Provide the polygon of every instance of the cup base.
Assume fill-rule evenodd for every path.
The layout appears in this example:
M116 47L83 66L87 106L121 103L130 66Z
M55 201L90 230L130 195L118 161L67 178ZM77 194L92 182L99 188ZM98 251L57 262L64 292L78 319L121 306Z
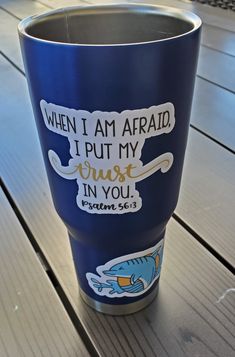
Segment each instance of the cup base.
M157 284L154 290L148 295L144 298L138 301L132 303L126 304L117 305L102 303L98 301L93 299L90 297L80 288L80 294L85 303L95 310L104 314L113 315L127 315L132 314L143 309L149 305L154 299L156 296L158 292L159 284Z

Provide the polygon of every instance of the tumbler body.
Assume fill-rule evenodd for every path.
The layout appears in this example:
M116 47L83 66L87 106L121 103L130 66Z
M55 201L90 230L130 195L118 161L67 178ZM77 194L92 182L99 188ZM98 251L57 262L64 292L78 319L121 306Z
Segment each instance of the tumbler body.
M120 5L119 9L125 13L151 11L156 17L165 16L166 22L177 16L192 27L184 33L174 36L174 27L171 35L156 40L144 41L136 35L134 43L102 43L102 32L99 44L87 43L69 43L69 38L60 40L57 33L67 30L55 25L55 40L40 38L42 18L49 22L53 15L35 18L22 23L19 28L21 46L32 103L53 200L56 210L68 229L77 274L82 294L89 304L101 311L115 314L131 312L141 308L154 296L158 283L162 258L165 228L177 204L186 145L198 54L200 33L200 20L194 15L164 7ZM89 7L95 18L100 9L108 15L116 11L119 5ZM70 21L73 13L79 14L80 8L67 9L66 21Z

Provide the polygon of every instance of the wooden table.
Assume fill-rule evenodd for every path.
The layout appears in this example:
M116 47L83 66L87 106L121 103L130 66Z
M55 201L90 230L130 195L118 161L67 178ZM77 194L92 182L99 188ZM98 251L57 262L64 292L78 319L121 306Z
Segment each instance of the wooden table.
M19 20L29 15L67 4L77 4L94 3L94 1L39 0L0 0L0 123L1 127L0 158L1 183L0 198L0 357L37 356L148 356L196 357L203 356L231 357L235 355L235 286L234 276L235 256L235 29L235 13L197 4L173 0L161 1L162 3L193 10L201 16L204 23L201 49L184 173L179 203L173 217L168 225L164 264L158 298L145 310L130 316L120 317L105 316L92 310L80 300L79 293L66 232L53 207L41 155L25 78L16 29Z

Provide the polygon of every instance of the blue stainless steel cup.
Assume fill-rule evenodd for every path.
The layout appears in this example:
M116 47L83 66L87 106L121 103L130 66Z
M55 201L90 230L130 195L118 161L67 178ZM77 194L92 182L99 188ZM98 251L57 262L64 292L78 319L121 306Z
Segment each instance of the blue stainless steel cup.
M19 26L20 41L29 88L46 168L55 208L68 229L81 295L88 304L99 311L111 314L123 314L135 312L151 302L157 291L163 254L163 244L166 225L177 204L188 131L199 46L201 22L197 16L189 12L166 7L130 4L118 5L77 7L55 10L23 20Z

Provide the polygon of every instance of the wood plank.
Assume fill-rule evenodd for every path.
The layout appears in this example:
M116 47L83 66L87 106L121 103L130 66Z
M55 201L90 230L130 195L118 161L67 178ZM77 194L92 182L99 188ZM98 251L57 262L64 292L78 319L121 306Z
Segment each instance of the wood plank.
M184 220L201 236L213 247L225 257L235 267L235 224L234 220L235 204L235 156L195 131L191 130L189 136L189 143L187 148L185 166L180 197L178 205L175 212Z
M206 48L201 46L197 73L202 77L235 93L235 57L230 56L226 54L218 52L212 49Z
M22 70L24 70L23 62L22 59L20 51L20 46L18 37L17 28L19 21L20 20L18 20L7 13L0 8L0 51L1 51L7 56Z
M29 0L0 0L0 6L2 7L16 16L20 18L22 18L41 13L49 10L48 6L43 5L41 2Z
M185 8L189 10L194 12L200 16L203 22L204 23L209 25L214 26L231 31L235 32L235 14L231 11L224 11L223 9L217 8L219 7L214 8L210 6L197 3L185 0L181 3L185 4Z
M203 28L201 42L205 45L212 48L230 55L235 56L235 33L211 26L204 24L203 23Z
M54 289L40 263L14 213L0 187L0 247L0 319L1 323L0 336L0 346L1 356L87 356L89 355L63 307Z
M83 5L87 5L91 3L91 1L89 0L39 0L44 4L53 8L58 8L66 6Z
M231 274L174 221L169 224L168 229L164 266L159 296L151 306L142 312L128 317L117 317L105 316L95 312L85 305L78 296L77 284L66 232L52 205L41 157L27 92L25 79L19 73L3 60L1 64L1 81L7 84L1 95L2 101L0 105L2 125L6 138L3 142L0 157L3 178L37 241L48 260L55 274L83 325L97 349L102 356L170 356L174 357L199 355L208 356L233 356L235 348L234 329L234 300L232 294L228 293L220 303L216 303L219 297L228 289L234 286L234 280ZM226 193L226 182L223 182L223 188ZM226 245L226 238L223 234L222 239ZM20 179L15 181L16 174ZM220 197L223 201L223 191Z
M90 0L35 0L0 0L0 6L15 15L21 18L24 18L31 15L42 12L47 11L54 8L65 7L63 6L85 5L90 4Z
M235 32L235 16L234 12L230 11L225 11L219 8L215 8L211 6L205 5L187 0L151 0L145 1L147 0L136 0L133 2L140 3L145 3L159 5L169 6L190 11L195 13L202 19L203 23L207 24L214 27L218 27L226 30ZM102 0L102 3L115 3L115 0ZM97 3L97 0L90 0L93 4Z
M196 78L195 92L193 102L191 117L191 122L193 125L234 151L235 149L235 99L234 94L208 82L200 78Z
M207 5L202 5L202 4L186 0L179 1L177 0L148 0L148 3L170 6L187 10L195 13L202 19L203 23L214 26L231 31L235 32L235 14L231 11L225 11L219 8L215 8ZM145 2L145 0L138 0L138 2Z

